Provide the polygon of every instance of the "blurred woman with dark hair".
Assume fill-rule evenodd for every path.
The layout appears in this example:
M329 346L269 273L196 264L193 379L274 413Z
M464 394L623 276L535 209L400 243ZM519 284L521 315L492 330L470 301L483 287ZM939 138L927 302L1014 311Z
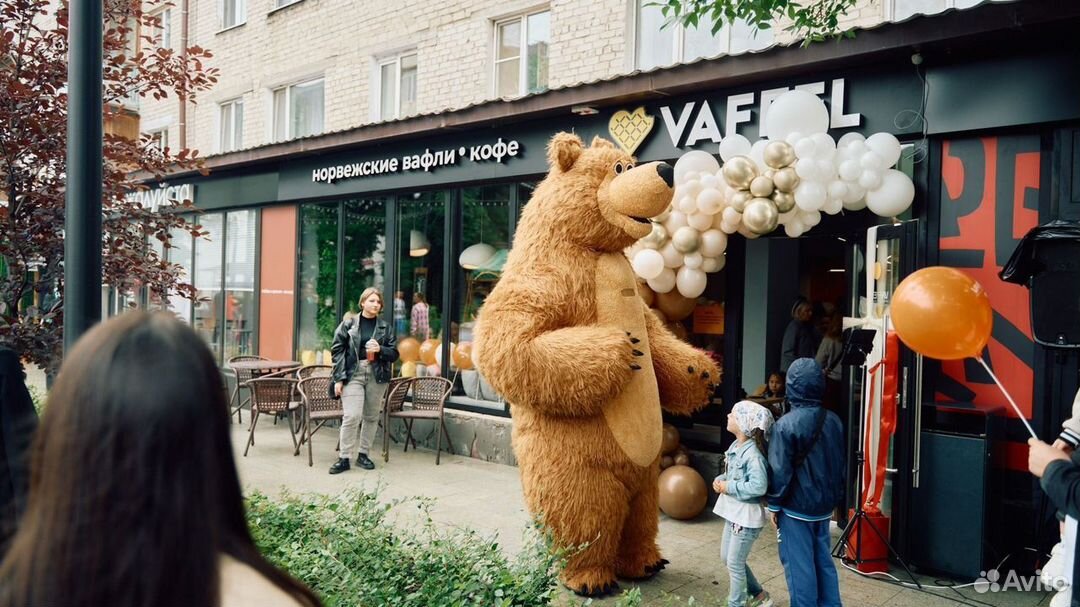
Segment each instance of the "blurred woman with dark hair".
M0 561L6 552L9 542L14 535L18 519L25 512L29 479L28 466L29 446L38 421L33 402L25 384L25 374L18 356L14 351L0 346Z
M52 390L32 450L29 504L6 559L0 567L0 606L7 607L136 607L320 606L317 597L300 583L274 567L257 552L246 523L241 490L230 441L228 407L220 374L206 345L195 332L170 315L131 312L96 327L81 339L69 354Z

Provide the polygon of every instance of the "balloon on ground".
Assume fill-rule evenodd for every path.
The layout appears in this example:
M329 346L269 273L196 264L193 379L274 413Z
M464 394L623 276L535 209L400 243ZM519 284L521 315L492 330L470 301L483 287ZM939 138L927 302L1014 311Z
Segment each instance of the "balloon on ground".
M659 505L661 510L670 517L679 520L684 520L693 518L700 514L705 507L708 499L708 493L705 481L695 469L685 465L673 465L662 472L659 477Z

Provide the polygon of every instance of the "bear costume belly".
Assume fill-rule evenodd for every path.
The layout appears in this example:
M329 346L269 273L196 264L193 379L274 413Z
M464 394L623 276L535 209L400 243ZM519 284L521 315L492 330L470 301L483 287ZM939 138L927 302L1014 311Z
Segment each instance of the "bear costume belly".
M659 454L662 441L662 418L655 373L653 367L644 315L646 311L638 294L636 281L631 267L623 253L603 254L598 260L596 270L596 325L617 327L640 341L634 347L643 353L637 363L642 369L634 374L629 384L603 408L604 419L617 444L630 460L639 466L648 467Z

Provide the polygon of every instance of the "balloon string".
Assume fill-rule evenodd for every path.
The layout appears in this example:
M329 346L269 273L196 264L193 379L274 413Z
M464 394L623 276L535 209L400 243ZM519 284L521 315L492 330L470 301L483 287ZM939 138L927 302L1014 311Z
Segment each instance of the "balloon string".
M1038 439L1038 437L1024 415L1020 410L1016 403L997 377L986 363L981 356L974 358L979 362L992 378L1000 390L1004 395L1028 431L1032 438Z

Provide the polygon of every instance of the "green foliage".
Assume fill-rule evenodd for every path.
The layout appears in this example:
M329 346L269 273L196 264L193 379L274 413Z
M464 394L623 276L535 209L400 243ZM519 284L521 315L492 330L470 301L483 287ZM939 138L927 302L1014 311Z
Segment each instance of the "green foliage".
M321 597L327 607L363 606L420 607L437 606L529 607L547 605L556 596L557 578L565 556L551 549L550 537L535 528L529 530L524 548L514 560L508 560L496 542L468 529L446 529L436 526L428 515L429 502L415 498L380 504L376 494L353 490L334 497L286 495L276 500L256 492L248 497L248 520L257 546L267 558L308 585ZM394 521L391 511L406 518L416 515L424 522L416 526ZM417 508L417 513L401 512L405 508Z
M793 0L659 0L650 5L660 7L663 14L672 23L676 22L688 27L696 28L703 19L709 19L712 24L711 30L714 35L726 24L730 24L738 20L743 20L756 30L770 29L775 22L785 19L791 23L785 29L804 39L804 44L842 35L850 38L854 35L852 31L840 32L839 19L856 5L856 0L815 0L811 2L797 2Z
M27 388L34 406L35 410L38 414L40 416L45 405L47 395L40 390L35 386L29 385Z

